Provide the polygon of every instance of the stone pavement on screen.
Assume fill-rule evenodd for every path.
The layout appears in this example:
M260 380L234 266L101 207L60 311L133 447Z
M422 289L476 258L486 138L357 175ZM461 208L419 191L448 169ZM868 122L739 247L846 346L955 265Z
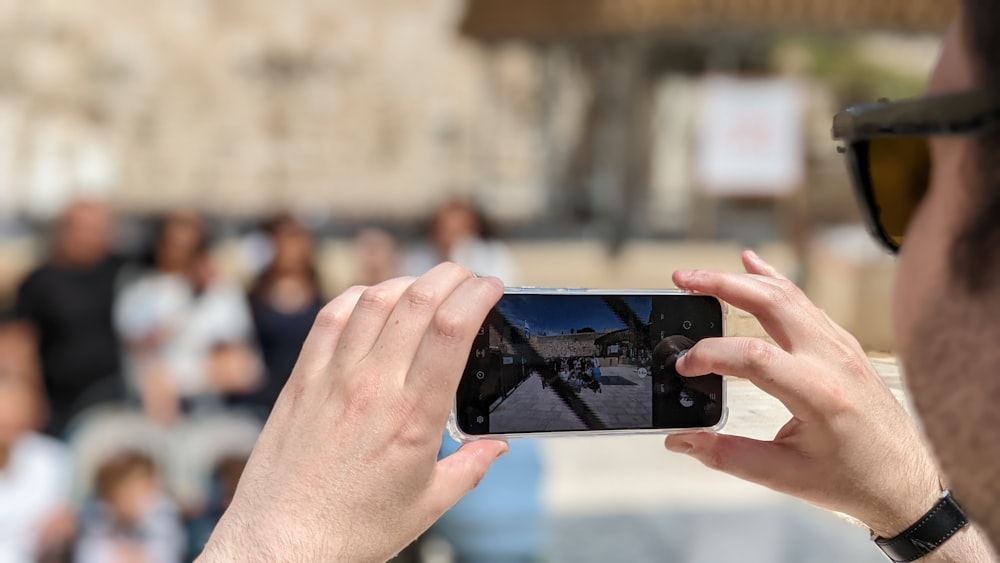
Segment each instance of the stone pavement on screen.
M636 366L616 366L602 368L603 385L600 393L584 387L576 395L610 428L640 428L649 427L651 423L651 377L640 378ZM490 429L494 432L516 432L528 429L545 430L585 430L584 425L551 387L542 388L542 378L536 375L527 379L519 386L490 415Z

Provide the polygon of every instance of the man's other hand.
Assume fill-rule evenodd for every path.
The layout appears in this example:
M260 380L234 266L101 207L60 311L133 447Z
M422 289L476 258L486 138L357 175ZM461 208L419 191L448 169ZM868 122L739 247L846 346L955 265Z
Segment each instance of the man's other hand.
M298 361L256 445L233 500L202 555L201 561L384 561L400 551L477 484L493 461L508 450L506 442L487 440L470 443L448 458L436 461L443 431L476 331L502 294L503 284L495 278L478 278L455 264L441 264L419 279L399 278L371 287L353 287L322 309L305 343Z
M802 291L752 252L743 253L746 274L700 271L677 271L672 278L678 287L715 296L754 315L776 344L755 338L729 337L700 340L677 364L679 374L690 377L712 373L743 378L780 400L793 415L771 442L705 432L673 435L666 439L667 449L689 454L710 467L858 518L883 537L893 537L906 529L935 504L940 493L938 472L914 423L873 368L857 341L808 300Z

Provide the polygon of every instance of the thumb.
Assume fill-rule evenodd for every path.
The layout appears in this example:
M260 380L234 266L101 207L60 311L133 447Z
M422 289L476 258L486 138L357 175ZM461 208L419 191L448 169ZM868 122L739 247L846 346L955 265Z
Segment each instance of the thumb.
M451 507L478 485L494 461L509 451L509 445L504 441L487 439L465 444L454 453L438 462L428 496L438 505L438 510L442 513Z
M669 435L666 439L665 444L668 450L689 455L708 467L731 475L741 479L775 489L786 489L793 481L801 463L799 456L793 451L784 446L768 441L762 441L736 436L718 434L710 432Z

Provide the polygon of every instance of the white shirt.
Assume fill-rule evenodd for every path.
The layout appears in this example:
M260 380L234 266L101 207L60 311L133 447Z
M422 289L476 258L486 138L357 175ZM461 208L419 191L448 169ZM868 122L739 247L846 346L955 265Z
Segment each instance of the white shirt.
M499 242L470 239L457 243L448 259L465 267L479 276L496 276L509 286L516 285L520 276L515 262L504 244ZM402 269L405 274L418 276L422 275L442 261L432 247L424 245L412 249L405 257Z
M115 321L117 329L126 341L134 341L161 332L164 338L157 353L167 364L174 384L183 396L191 396L208 391L209 385L206 366L213 348L220 344L236 344L246 342L252 335L252 316L242 291L237 286L226 283L214 283L197 296L186 278L171 274L150 274L126 288L115 305Z
M12 449L8 465L0 470L0 563L27 563L36 561L42 527L55 511L67 505L71 471L70 456L67 448L58 441L42 435L28 434L17 441Z
M139 522L127 532L116 528L113 515L107 507L99 502L87 505L82 517L82 531L75 548L74 559L75 563L112 563L118 559L116 555L118 542L126 540L140 548L147 563L177 563L183 560L186 543L185 535L176 506L166 496L162 495L152 502L143 513Z

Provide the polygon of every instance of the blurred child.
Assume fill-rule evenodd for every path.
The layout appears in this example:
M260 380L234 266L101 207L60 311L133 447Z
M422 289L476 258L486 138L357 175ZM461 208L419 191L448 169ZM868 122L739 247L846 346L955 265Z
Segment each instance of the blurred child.
M176 508L165 494L155 465L151 458L139 452L125 452L109 459L99 468L96 479L96 497L84 510L81 516L81 532L74 559L79 563L168 563L181 561L185 552L185 537Z
M201 513L191 520L188 528L190 536L190 554L193 558L203 550L212 532L231 502L248 458L241 455L226 455L214 467L211 478L210 495L206 506Z
M0 372L0 562L31 562L45 560L66 549L74 533L74 523L68 500L70 470L68 452L60 442L32 431L39 424L42 401L37 381L4 368Z

